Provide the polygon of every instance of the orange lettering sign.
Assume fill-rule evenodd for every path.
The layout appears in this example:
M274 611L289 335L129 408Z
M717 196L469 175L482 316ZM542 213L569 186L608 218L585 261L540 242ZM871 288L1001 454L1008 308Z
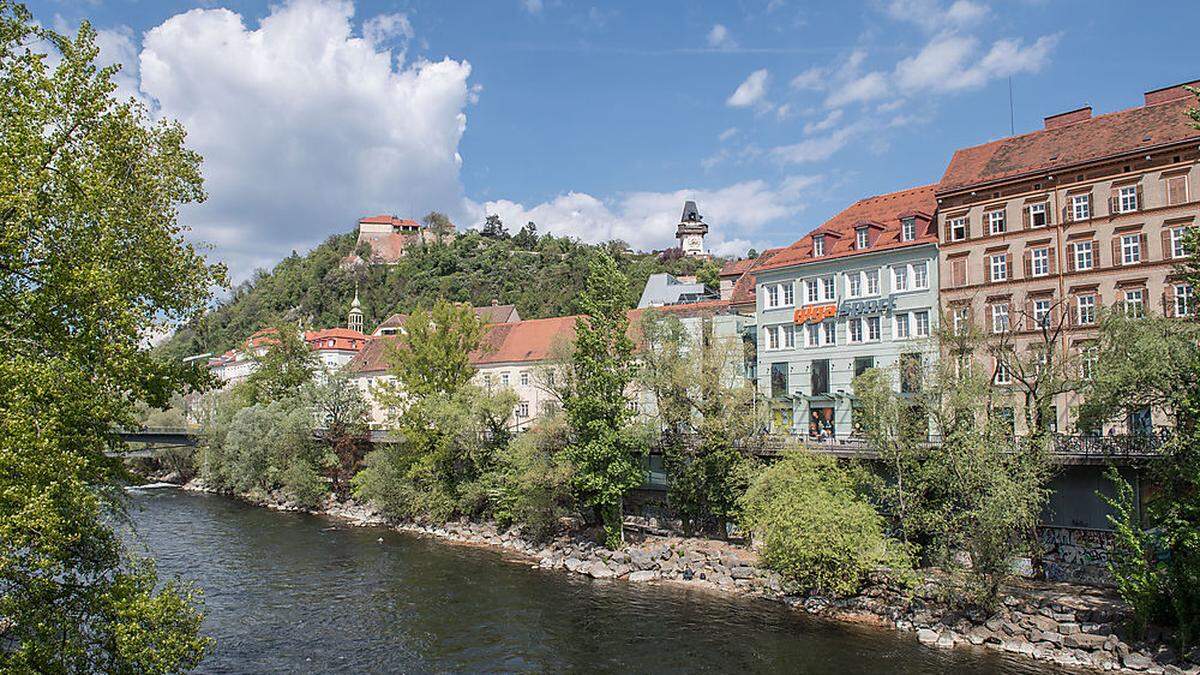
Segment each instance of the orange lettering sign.
M794 323L799 324L810 322L817 323L829 318L834 318L837 314L837 304L828 304L826 305L810 306L799 308L794 311Z

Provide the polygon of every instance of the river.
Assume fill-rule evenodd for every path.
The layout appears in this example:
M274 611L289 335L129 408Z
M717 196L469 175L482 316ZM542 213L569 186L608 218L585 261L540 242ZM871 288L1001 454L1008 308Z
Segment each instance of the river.
M166 489L133 494L131 502L137 547L156 558L161 577L181 577L203 588L206 616L204 629L217 643L199 670L212 673L403 672L666 672L913 673L1043 673L1053 670L1049 665L976 649L937 650L919 645L912 634L817 620L768 601L731 598L679 587L600 581L536 568L495 550L453 545L430 538L378 528L358 528L316 516L275 512L227 498Z

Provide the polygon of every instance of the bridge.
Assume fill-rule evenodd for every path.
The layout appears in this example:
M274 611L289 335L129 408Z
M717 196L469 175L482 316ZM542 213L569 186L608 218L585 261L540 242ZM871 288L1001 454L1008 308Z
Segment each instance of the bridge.
M1146 434L1102 435L1055 435L1049 452L1055 462L1062 465L1088 465L1099 466L1111 464L1138 465L1148 462L1161 455L1170 433L1165 430ZM738 447L747 453L764 458L777 457L789 448L802 448L844 459L878 460L878 454L862 437L838 438L815 440L794 436L766 435L738 443ZM125 456L149 456L167 448L194 447L198 442L200 427L147 427L131 430L121 430L117 433L124 442L141 444L145 447L121 454ZM372 444L394 443L394 435L389 429L371 428L369 438ZM699 439L685 437L684 442L694 442ZM926 443L936 444L939 439L931 438Z

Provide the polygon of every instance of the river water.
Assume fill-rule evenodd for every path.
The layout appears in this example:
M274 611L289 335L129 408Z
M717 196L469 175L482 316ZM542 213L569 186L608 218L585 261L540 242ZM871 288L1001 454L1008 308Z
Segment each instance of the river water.
M165 489L134 494L131 507L138 546L157 559L161 577L181 576L203 588L206 616L204 629L217 643L199 670L212 673L403 672L624 672L952 673L1045 673L1052 669L1044 664L977 649L936 650L919 645L912 634L840 624L811 618L770 601L731 598L684 588L587 579L557 571L540 570L495 550L452 545L430 538L378 528L357 528L320 517L271 511L226 498Z

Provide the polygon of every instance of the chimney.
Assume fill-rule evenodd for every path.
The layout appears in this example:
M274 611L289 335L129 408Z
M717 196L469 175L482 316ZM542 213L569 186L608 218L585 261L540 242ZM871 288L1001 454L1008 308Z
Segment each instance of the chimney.
M1050 116L1044 118L1044 128L1048 130L1061 127L1078 122L1087 120L1091 118L1092 112L1091 106L1086 106L1078 109Z
M1149 106L1188 97L1194 95L1183 87L1188 86L1195 88L1200 87L1200 81L1192 81L1194 82L1180 84L1149 91L1144 93L1144 105Z

